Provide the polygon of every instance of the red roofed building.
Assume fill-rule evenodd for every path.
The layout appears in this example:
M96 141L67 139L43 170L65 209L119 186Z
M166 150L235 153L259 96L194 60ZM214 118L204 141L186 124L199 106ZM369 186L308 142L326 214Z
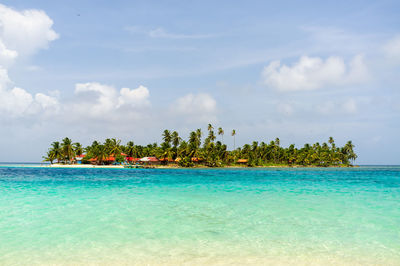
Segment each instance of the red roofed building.
M154 165L162 163L159 161L161 160L159 160L155 157L144 157L140 159L139 162L143 164L147 164Z
M248 163L248 159L239 159L238 158L237 163L242 164L247 164Z
M203 159L198 157L192 157L191 160L193 162L199 162L203 161Z
M79 164L81 164L83 159L86 155L84 154L80 154L82 155L78 155L75 157L75 161ZM73 161L73 159L70 160Z
M126 157L126 161L129 162L136 162L140 160L140 158L128 157Z
M162 163L160 164L166 165L171 163L175 163L175 161L171 158L162 158L158 160Z

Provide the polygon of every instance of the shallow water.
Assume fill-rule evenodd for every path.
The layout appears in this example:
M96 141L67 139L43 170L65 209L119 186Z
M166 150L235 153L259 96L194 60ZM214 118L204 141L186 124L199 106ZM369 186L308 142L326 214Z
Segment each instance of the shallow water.
M153 169L63 169L2 166L0 170L0 264L63 264L67 265L86 264L200 264L236 265L249 264L268 264L325 265L329 264L368 265L400 265L400 167L365 167L346 169L310 169Z

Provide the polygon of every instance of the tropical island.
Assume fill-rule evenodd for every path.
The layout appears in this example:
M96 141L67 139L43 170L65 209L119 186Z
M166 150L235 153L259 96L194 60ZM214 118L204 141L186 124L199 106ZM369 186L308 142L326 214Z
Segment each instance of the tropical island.
M232 166L263 167L273 166L290 167L301 166L332 167L350 167L357 157L354 151L354 146L350 140L342 147L337 147L332 137L326 142L322 143L306 144L301 148L296 148L294 144L285 148L280 146L280 139L276 138L268 143L254 141L250 144L246 144L241 147L235 147L236 129L232 130L230 134L233 138L234 146L233 150L228 150L223 140L225 131L219 126L217 134L222 139L218 140L213 126L208 124L206 138L202 141L203 133L201 128L191 132L187 141L181 138L177 131L164 130L162 134L162 144L155 143L144 146L135 144L132 140L123 145L120 140L113 138L106 139L103 144L95 140L90 146L84 147L78 142L73 142L68 136L60 142L56 141L52 143L47 153L43 158L45 162L67 165L85 164L90 165L111 165L142 166L200 167L228 167Z

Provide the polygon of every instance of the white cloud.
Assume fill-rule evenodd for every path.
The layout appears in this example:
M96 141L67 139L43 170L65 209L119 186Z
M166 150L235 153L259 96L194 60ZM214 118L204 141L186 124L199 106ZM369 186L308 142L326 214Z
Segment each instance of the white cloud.
M177 99L171 107L172 113L177 114L181 117L186 119L189 122L204 122L202 123L214 122L218 119L216 118L217 108L217 102L213 97L208 94L204 93L200 93L198 94L188 94Z
M18 55L17 51L11 50L8 49L4 44L0 38L0 63L7 65L11 64L17 57Z
M177 100L175 108L179 111L182 112L193 112L191 113L200 112L207 112L205 113L214 112L216 109L216 102L210 95L203 93L201 93L196 95L194 94L189 94L182 97Z
M33 10L35 9L19 11L15 10L0 4L0 59L14 59L19 56L31 55L40 49L44 49L48 47L48 43L58 38L58 34L52 29L53 21L48 17L46 13L40 10Z
M59 103L57 99L53 97L46 95L42 93L38 93L34 96L25 90L19 87L15 87L10 90L0 90L0 115L5 115L4 118L13 118L22 117L41 114L47 114L51 112L58 111L59 107Z
M15 62L17 58L28 56L41 49L47 48L49 42L58 38L58 34L52 28L53 21L42 11L38 10L27 10L19 11L12 9L0 4L0 112L1 118L11 119L28 115L46 114L58 110L59 106L57 98L42 93L38 93L34 96L24 89L14 86L8 75L8 67Z
M120 95L118 99L118 107L124 105L124 104L136 107L146 106L150 104L148 100L150 93L149 95L149 91L146 87L142 86L140 86L136 89L129 90L131 89L128 88L122 88L120 91Z
M304 56L291 66L281 65L280 61L274 61L264 68L262 75L264 84L271 88L283 91L299 91L314 90L333 85L342 85L356 83L364 81L366 78L367 69L363 61L363 57L359 55L353 58L347 65L343 58L335 56L328 57L326 60L318 57L312 57Z
M35 96L35 101L42 107L40 108L46 109L53 108L58 109L59 105L59 103L57 99L53 97L46 95L42 93L37 93Z
M38 93L34 96L25 90L16 86L11 89L7 88L11 82L9 79L7 70L0 66L0 115L4 115L9 118L20 117L26 115L31 115L40 113L41 111L54 110L58 108L58 100L54 97L49 96L42 93Z
M5 90L8 84L11 82L9 78L7 69L6 69L1 66L0 67L0 90Z
M24 114L32 103L33 99L32 95L20 88L16 87L8 91L0 91L1 95L0 99L0 111L12 116L18 116Z
M92 82L90 83L82 83L76 84L75 89L75 94L78 98L77 99L77 109L85 109L90 115L95 116L100 116L112 110L117 104L116 100L117 98L117 93L115 88L110 86L105 85L98 83Z
M383 48L385 54L388 59L392 61L399 62L400 62L400 36L397 36L386 43Z
M122 111L121 115L127 115L126 111L130 112L133 111L137 112L139 107L140 108L150 105L149 99L150 94L147 88L143 86L140 86L136 89L123 88L118 92L115 87L94 82L87 83L76 83L74 103L72 103L72 109L75 111L93 118L104 118L109 115L115 115L117 111Z

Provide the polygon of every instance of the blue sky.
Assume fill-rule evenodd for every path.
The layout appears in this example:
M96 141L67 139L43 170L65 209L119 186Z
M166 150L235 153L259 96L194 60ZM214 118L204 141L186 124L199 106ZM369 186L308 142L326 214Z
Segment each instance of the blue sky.
M225 129L225 142L232 147L233 142L228 132L236 128L238 145L256 140L268 142L278 136L284 146L294 143L299 148L307 142L324 142L332 135L339 146L351 139L355 145L359 164L400 164L399 150L400 116L400 3L394 1L288 1L35 1L2 1L0 8L0 148L9 152L0 154L0 161L39 161L51 142L67 136L86 145L96 138L115 137L140 144L159 141L162 129L178 130L184 139L192 129L205 127L210 122Z

